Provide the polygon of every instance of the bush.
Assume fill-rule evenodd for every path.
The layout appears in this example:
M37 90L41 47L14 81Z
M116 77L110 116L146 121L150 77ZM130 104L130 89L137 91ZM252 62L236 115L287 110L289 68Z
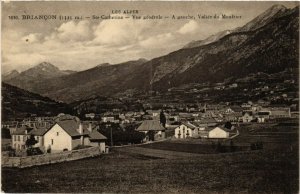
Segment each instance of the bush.
M13 157L16 156L15 149L14 149L10 146L8 146L6 151L8 151L8 155L9 157Z
M28 156L36 155L40 155L44 153L39 149L41 148L36 147L38 148L28 148L26 151Z

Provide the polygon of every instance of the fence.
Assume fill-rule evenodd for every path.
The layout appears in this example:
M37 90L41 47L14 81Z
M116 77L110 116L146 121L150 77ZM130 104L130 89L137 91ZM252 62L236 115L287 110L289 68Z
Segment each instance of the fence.
M14 157L2 156L1 163L2 167L15 167L22 168L40 165L55 163L76 160L91 157L97 156L101 154L102 153L99 147L91 147L91 148L69 151L64 152L47 154L31 156L21 157Z

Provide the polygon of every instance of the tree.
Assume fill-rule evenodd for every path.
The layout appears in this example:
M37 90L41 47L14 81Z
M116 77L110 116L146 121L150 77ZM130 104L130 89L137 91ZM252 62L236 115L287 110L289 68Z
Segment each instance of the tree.
M1 136L2 138L6 138L10 139L11 137L9 129L7 127L3 127L1 130Z
M150 141L154 141L155 139L155 132L151 130L150 131L149 130L147 134L148 136Z
M37 143L37 142L32 134L31 136L30 134L30 138L26 140L26 143L25 143L28 148L33 148L31 147Z
M231 129L232 128L232 124L230 122L226 122L224 127L228 129Z
M37 142L34 137L34 135L30 135L30 138L26 140L25 144L27 148L27 150L26 151L28 156L35 155L39 155L44 153L38 148L39 147L35 148L31 147L37 143Z
M163 126L164 128L166 124L166 118L164 114L163 109L160 113L160 122Z

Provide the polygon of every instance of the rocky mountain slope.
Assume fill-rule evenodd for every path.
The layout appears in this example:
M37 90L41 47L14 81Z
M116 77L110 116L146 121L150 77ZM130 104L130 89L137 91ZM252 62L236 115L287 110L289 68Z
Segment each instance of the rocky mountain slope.
M228 30L222 31L210 36L207 38L203 40L193 41L189 43L185 46L182 48L192 48L197 47L211 43L216 41L231 33L238 32L248 31L252 31L257 29L265 25L271 21L285 13L287 10L286 6L280 5L274 5L264 12L252 20L242 27L239 27L233 30Z
M198 47L178 50L165 56L154 59L145 64L132 76L121 82L119 88L115 84L117 91L124 87L133 88L163 90L172 87L187 83L216 82L220 82L228 78L238 78L257 72L273 73L282 71L287 68L298 68L299 60L298 52L299 48L299 6L291 10L286 10L280 17L276 17L265 25L255 30L249 31L235 32L225 36L219 40L207 45Z
M73 71L68 71L70 70L63 71L61 70L57 67L50 63L46 62L43 62L27 70L20 73L16 72L15 70L8 74L3 76L3 81L4 81L12 85L34 92L34 86L37 85L43 85L45 82L45 80L71 74L75 72Z
M9 72L8 72L2 75L2 79L5 80L9 80L14 78L20 75L20 73L18 71L14 70Z

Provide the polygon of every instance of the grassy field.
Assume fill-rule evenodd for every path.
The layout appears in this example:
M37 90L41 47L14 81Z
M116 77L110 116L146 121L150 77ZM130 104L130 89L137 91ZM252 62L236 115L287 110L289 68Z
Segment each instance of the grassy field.
M226 155L201 157L176 159L160 159L144 156L137 154L125 154L121 152L115 151L113 153L99 157L64 163L35 167L24 169L2 169L2 191L7 192L88 192L135 193L209 193L213 192L232 193L298 193L298 155L296 152L276 153L265 152L258 154L257 153L244 155Z
M141 146L141 147L154 149L174 151L192 153L205 154L212 154L219 153L216 148L217 146L217 142L216 144L215 142L213 147L212 142L206 142L205 144L198 143L200 144L194 143L190 143L187 141L183 142L171 141L164 141L166 142L161 142L152 144L148 144ZM237 145L235 146L234 147L235 151L243 151L250 150L250 146L241 146ZM229 142L221 143L224 147L225 151L230 152L230 149Z
M63 163L20 169L2 168L2 191L11 193L28 192L63 192L130 193L254 193L298 193L299 177L298 130L298 125L291 124L287 125L266 123L268 124L253 124L239 127L240 135L234 139L234 145L246 145L252 142L263 141L264 149L260 151L250 152L236 152L232 154L217 154L210 144L205 146L205 142L198 139L187 141L172 140L140 146L116 148L109 154L98 157Z
M278 151L298 150L299 134L299 126L298 121L294 120L288 120L281 123L265 123L257 124L259 123L254 123L250 125L242 126L239 129L241 135L234 139L234 142L236 145L248 143L249 144L259 141L263 143L264 149Z

